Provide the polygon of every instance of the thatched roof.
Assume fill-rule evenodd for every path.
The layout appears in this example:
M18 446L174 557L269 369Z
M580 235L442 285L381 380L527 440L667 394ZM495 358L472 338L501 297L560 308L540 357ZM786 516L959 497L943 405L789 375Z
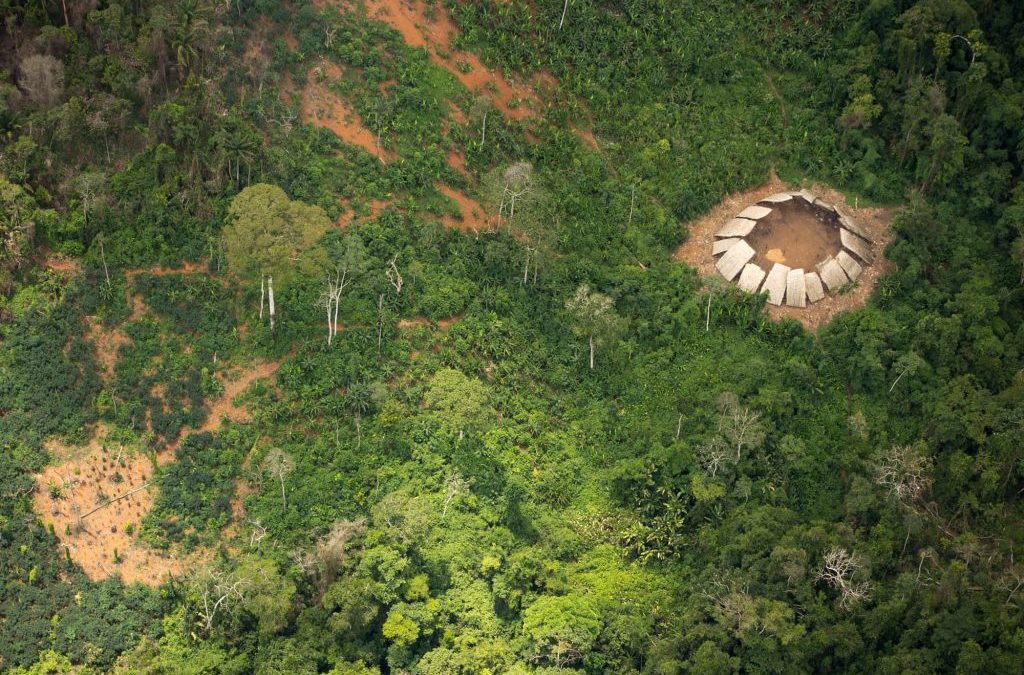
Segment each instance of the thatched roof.
M806 295L805 274L803 268L791 269L787 276L786 299L786 304L791 307L803 308L806 307Z
M768 301L775 305L781 305L784 299L787 287L787 278L790 271L789 267L780 263L776 263L769 272L761 290L768 293Z
M716 267L723 277L730 281L736 278L744 266L755 254L754 249L744 240L739 240L716 262Z

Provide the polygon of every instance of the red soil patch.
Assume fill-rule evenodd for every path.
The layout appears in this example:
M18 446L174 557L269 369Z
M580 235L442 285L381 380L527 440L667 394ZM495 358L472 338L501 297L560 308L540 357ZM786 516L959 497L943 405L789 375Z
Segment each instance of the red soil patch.
M572 130L587 146L596 151L600 151L600 147L596 138L591 131L581 128L575 125L571 125Z
M85 334L86 339L93 343L98 364L102 367L101 378L106 381L113 376L119 348L123 345L128 343L128 339L120 327L105 327L97 317L88 317L89 326Z
M459 108L453 103L449 101L449 111L452 117L457 123L461 125L465 125L468 123L468 119L463 111Z
M385 163L390 153L378 147L377 138L363 123L357 112L345 101L328 89L327 84L341 76L341 69L331 62L325 62L320 66L312 69L308 72L306 85L302 88L300 109L302 121L330 130L344 142L362 148ZM321 74L325 76L321 82Z
M488 228L488 221L485 210L480 203L461 192L446 185L438 184L438 189L446 196L454 200L459 206L462 219L447 215L442 218L442 224L446 227L466 232L468 231L477 232Z
M48 467L36 478L35 507L42 520L53 527L56 535L71 557L91 579L102 579L117 573L128 583L136 581L155 586L171 576L177 576L210 558L209 552L199 551L186 556L152 550L138 541L138 527L153 505L153 486L144 487L153 477L153 460L138 451L106 440L103 427L96 429L88 445L80 448L69 447L52 440L44 444L55 464ZM248 413L234 404L233 400L259 378L271 377L280 363L261 362L241 371L237 377L222 377L224 396L208 404L208 417L200 427L190 433L217 430L223 418L238 422L248 421ZM113 372L119 346L129 341L120 327L106 328L93 318L86 335L95 342L98 359L108 378ZM157 275L204 272L204 265L186 262L179 268L152 267L125 271L130 286L136 274L147 273ZM177 443L173 443L154 456L159 465L172 461ZM140 296L132 295L133 319L138 319L146 312ZM91 513L92 509L130 491L127 496ZM57 493L51 494L51 484Z
M370 207L370 213L366 216L359 217L359 221L367 221L376 219L385 208L392 204L392 200L371 200L369 205ZM349 227L356 219L355 212L349 208L348 208L337 218L337 225L342 228ZM343 204L347 207L348 204Z
M892 269L892 263L882 255L892 236L890 227L894 213L894 209L878 207L859 207L858 203L848 204L844 195L827 186L814 184L806 188L823 199L839 207L856 221L872 238L871 247L874 263L864 267L864 271L849 291L841 294L828 294L825 298L802 309L770 305L766 306L769 317L776 320L786 317L796 320L812 331L829 322L836 314L862 307L871 295L878 277ZM685 225L690 237L675 251L674 260L687 262L705 277L718 276L711 248L715 233L729 220L746 207L774 193L800 188L782 182L773 172L769 181L753 189L728 195L707 214ZM790 253L783 249L783 254L789 259Z
M81 268L79 261L58 254L52 253L47 253L41 264L46 268L63 273L72 274L80 272Z
M84 337L93 343L97 360L102 369L101 377L107 381L113 374L119 348L129 341L121 326L107 327L96 317L87 317L88 327ZM158 276L173 274L206 274L205 266L199 263L183 262L179 268L167 268L160 266L128 270L124 273L130 289L137 274L146 273ZM140 296L132 295L130 299L132 311L127 321L135 321L145 316L146 308ZM78 265L73 260L71 265Z
M427 16L427 4L422 0L413 0L407 3L400 0L366 0L368 16L386 23L396 29L410 46L425 48L432 61L448 70L474 94L488 96L499 110L509 119L522 119L533 115L533 109L539 105L539 99L530 86L509 81L500 71L491 71L486 68L478 56L470 52L451 49L452 38L459 32L440 3L430 6L430 17Z
M59 465L47 467L37 478L37 488L34 494L34 506L42 521L52 526L57 537L72 558L91 579L102 579L118 573L126 583L139 582L156 586L170 576L180 575L198 560L198 556L183 557L156 551L137 542L140 522L153 505L152 488L143 487L154 478L152 460L137 451L106 442L98 432L85 448L69 448L50 441L45 446L54 457L72 457ZM136 491L90 514L84 515L115 497ZM174 455L164 452L156 458L158 462L167 462ZM51 494L50 485L61 491L58 495ZM120 561L115 562L115 551Z
M464 154L453 149L450 149L447 155L447 163L455 170L464 176L470 179L470 175L466 167L466 162Z

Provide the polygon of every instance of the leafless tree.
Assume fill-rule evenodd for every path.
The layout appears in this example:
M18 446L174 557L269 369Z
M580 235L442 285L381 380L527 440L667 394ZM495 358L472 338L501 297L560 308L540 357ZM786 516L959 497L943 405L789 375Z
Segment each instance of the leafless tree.
M445 495L443 503L442 515L442 519L446 517L447 511L454 500L463 494L468 493L471 483L464 478L457 472L452 472L447 478L445 482Z
M506 222L510 224L515 217L516 203L532 192L534 185L534 173L532 163L521 161L512 164L502 173L503 183L501 202L499 206L499 216L503 216L507 213Z
M263 462L263 469L273 478L277 479L280 483L282 502L283 507L287 508L284 478L295 469L295 464L294 459L287 453L279 448L272 448L268 452L266 457Z
M356 520L339 520L334 522L327 534L318 540L316 546L316 556L326 584L330 583L346 556L348 543L365 530L365 519L360 518Z
M847 607L869 598L869 583L865 581L854 581L853 577L862 567L862 560L855 554L851 554L844 548L836 546L825 553L822 567L818 574L817 578L836 589L840 594L840 607Z
M711 477L715 477L717 471L725 461L729 459L728 449L723 440L719 437L715 437L697 446L695 452L699 464L704 471L708 473Z
M252 530L250 536L250 548L255 548L258 550L262 541L267 535L267 530L258 518L257 520L250 520L249 522L252 526Z
M763 443L766 434L759 413L742 405L735 393L727 392L721 395L718 401L721 413L719 421L719 431L736 451L736 461L740 461L744 447L756 447Z
M20 62L18 84L31 102L48 108L57 104L63 92L64 82L64 66L62 62L53 56L42 54L34 54L26 57Z
M318 306L325 307L327 312L328 336L328 346L332 344L333 338L337 333L338 312L340 303L340 299L345 289L348 275L348 269L343 269L332 273L328 273L326 279L326 288L321 294L317 302Z
M103 172L95 171L87 171L78 175L71 183L71 189L79 198L81 202L84 224L88 227L88 217L90 208L106 203L106 196L107 176Z
M248 580L237 576L233 573L228 573L209 569L205 569L198 574L194 583L199 605L198 614L207 632L211 631L216 617L220 611L231 603L244 600L243 590L249 584Z
M919 446L894 446L884 453L876 468L876 482L887 489L892 497L908 508L919 501L928 491L932 483L931 471L932 467L931 459L924 454Z
M475 98L470 110L470 116L475 119L479 117L481 124L481 133L480 146L483 147L486 141L487 119L493 107L493 103L488 96L482 95Z
M397 294L401 294L402 287L404 282L397 266L397 254L389 261L389 265L386 270L386 274L389 281L394 288Z

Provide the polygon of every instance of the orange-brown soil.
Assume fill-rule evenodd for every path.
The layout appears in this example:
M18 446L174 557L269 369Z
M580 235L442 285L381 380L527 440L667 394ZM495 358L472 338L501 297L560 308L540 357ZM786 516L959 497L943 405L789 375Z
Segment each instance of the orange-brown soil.
M108 441L102 427L96 429L88 445L81 448L68 447L51 440L45 446L57 463L47 467L37 478L34 499L36 511L44 523L51 524L60 542L91 579L102 579L117 573L128 583L137 581L156 586L170 575L177 576L209 558L208 552L200 551L187 555L156 551L137 541L139 524L153 505L155 486L149 486L154 470L152 459L138 450ZM248 417L246 412L232 401L257 379L273 376L279 363L259 363L241 371L238 377L224 379L224 395L208 407L208 419L196 431L215 431L223 418L243 423ZM159 465L173 461L176 443L154 455ZM110 499L143 488L115 502ZM110 503L90 513L93 508Z
M864 305L870 296L877 279L893 267L882 253L892 238L890 227L894 213L894 209L879 207L860 207L858 203L848 204L844 195L826 185L812 184L806 188L826 201L838 206L855 220L872 237L871 247L875 262L866 266L861 276L849 291L839 294L829 294L822 300L803 309L767 305L768 316L776 320L786 317L798 321L811 331L827 323L838 313L853 310ZM675 251L674 259L690 263L704 278L718 275L711 249L715 233L729 220L746 207L774 193L800 188L781 181L773 172L769 181L749 190L728 195L708 213L686 225L690 237ZM788 258L789 254L783 247L782 255ZM763 251L766 258L771 249Z
M360 221L375 220L385 208L392 204L392 200L371 200L369 206L369 215L359 217ZM348 204L343 202L347 209L337 218L337 225L344 228L356 221L356 216L354 211L350 208L348 208Z
M438 184L438 189L446 196L452 199L458 204L461 214L461 218L446 215L442 219L442 223L446 227L466 232L470 231L477 232L488 228L488 220L485 210L480 203L461 192L446 185Z
M398 329L403 330L419 326L425 326L435 322L440 329L447 329L459 321L464 317L461 313L445 319L441 319L433 322L425 317L414 317L410 319L401 319L396 324Z
M341 70L338 66L325 60L321 65L311 69L307 76L307 81L301 92L301 103L300 108L302 121L330 130L344 142L361 148L383 161L393 159L388 151L378 147L376 136L364 125L360 117L350 104L329 89L329 84L341 77Z
M525 84L512 82L499 71L489 71L476 54L459 50L452 50L451 43L458 30L440 3L431 6L429 18L427 4L422 0L367 0L366 7L370 17L388 24L397 30L411 47L424 47L433 62L448 70L474 94L488 96L498 110L511 119L520 119L531 116L539 104L539 99L531 87Z

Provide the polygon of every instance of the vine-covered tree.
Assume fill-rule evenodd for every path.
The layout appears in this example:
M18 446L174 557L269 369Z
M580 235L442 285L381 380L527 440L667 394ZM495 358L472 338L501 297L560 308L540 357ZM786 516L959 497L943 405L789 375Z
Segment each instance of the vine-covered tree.
M274 288L274 279L285 285L297 274L309 275L323 268L324 252L315 245L331 225L330 221L321 208L290 200L281 188L267 184L257 184L244 189L232 200L223 234L225 255L231 272L250 283L259 277L261 288L260 314L262 317L264 296L263 288L266 283L270 328L274 327L276 314Z

